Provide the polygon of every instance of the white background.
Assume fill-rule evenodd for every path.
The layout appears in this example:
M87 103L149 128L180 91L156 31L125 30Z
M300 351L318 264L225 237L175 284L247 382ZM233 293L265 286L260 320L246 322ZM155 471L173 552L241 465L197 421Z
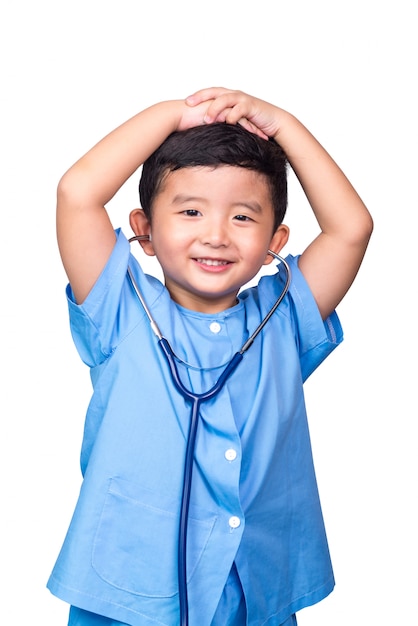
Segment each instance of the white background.
M2 0L0 17L1 99L1 326L2 334L1 421L1 525L2 623L13 625L65 626L68 607L44 588L65 534L81 481L78 463L84 416L90 394L89 372L79 359L70 336L64 290L66 282L55 242L55 191L60 175L107 132L141 109L159 100L185 97L198 88L217 85L241 89L290 110L305 123L341 165L374 216L375 232L359 276L339 309L346 341L308 381L306 391L316 466L337 584L328 599L299 613L300 626L418 624L414 600L417 596L417 459L416 450L417 324L416 303L417 125L417 57L415 6L410 0L386 1L279 0L190 2L184 0L56 1ZM304 197L292 178L288 218L292 236L286 252L299 253L317 232ZM112 220L129 232L126 215L138 204L135 176L110 204Z

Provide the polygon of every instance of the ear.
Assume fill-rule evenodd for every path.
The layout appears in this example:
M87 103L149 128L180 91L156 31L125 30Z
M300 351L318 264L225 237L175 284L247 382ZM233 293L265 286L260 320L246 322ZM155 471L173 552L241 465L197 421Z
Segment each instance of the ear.
M133 231L136 236L141 235L150 235L151 231L151 227L148 219L142 209L138 208L133 210L132 210L129 216L129 222L131 227ZM150 256L154 256L155 252L151 241L144 240L139 242L145 253Z
M282 249L286 244L288 240L289 236L289 228L284 224L280 224L273 235L269 247L270 250L279 254ZM273 260L273 257L268 253L263 264L266 265L270 264Z

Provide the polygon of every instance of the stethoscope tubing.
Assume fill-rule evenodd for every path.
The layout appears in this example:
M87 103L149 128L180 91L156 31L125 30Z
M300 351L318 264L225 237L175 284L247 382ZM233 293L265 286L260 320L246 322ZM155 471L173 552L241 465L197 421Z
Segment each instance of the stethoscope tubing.
M204 402L216 396L242 360L244 355L276 310L287 293L291 279L290 267L286 261L275 252L268 249L268 253L281 262L286 270L286 281L281 293L265 317L239 351L235 353L222 372L216 383L208 391L198 394L193 392L185 387L181 379L176 362L176 356L168 340L163 336L148 307L138 287L131 270L128 265L128 276L135 292L148 318L151 327L158 340L158 344L163 353L169 368L172 380L179 393L187 400L191 402L191 413L186 445L178 537L178 576L180 619L180 626L188 626L189 622L188 613L187 566L187 533L195 447L197 431L199 421L200 405ZM132 237L129 241L144 239L148 239L148 235Z
M180 622L181 626L188 626L187 559L187 532L190 498L192 482L194 455L200 408L201 403L214 397L218 394L227 380L243 358L243 353L237 352L231 359L214 385L204 393L196 394L185 387L181 380L176 363L176 357L168 341L164 337L159 340L159 344L166 358L174 384L183 397L191 402L191 411L189 429L187 440L185 456L182 493L180 511L180 517L178 537L178 578L179 588Z

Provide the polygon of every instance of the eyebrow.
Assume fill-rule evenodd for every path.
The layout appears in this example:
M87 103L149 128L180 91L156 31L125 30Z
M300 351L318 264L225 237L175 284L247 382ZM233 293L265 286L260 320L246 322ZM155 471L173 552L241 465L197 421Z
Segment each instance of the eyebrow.
M194 196L190 196L186 194L177 194L173 199L173 204L181 204L191 202L198 202L207 203L207 201L204 197ZM232 203L232 207L244 207L257 214L260 214L262 211L262 207L257 201L251 202L244 201L240 201L233 204Z
M242 207L248 208L251 211L259 215L262 211L262 207L258 202L254 201L255 202L239 202L234 204L233 206Z
M205 200L203 197L195 196L191 196L184 194L177 194L173 199L173 203L176 204L180 204L184 203L197 201L201 202L205 202Z

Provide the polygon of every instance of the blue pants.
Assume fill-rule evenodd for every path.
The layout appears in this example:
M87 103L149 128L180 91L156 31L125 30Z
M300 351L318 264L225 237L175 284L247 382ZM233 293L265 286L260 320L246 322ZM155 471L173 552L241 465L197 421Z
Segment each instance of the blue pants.
M71 607L70 612L70 616L68 626L128 626L130 625L117 621L79 609L75 607ZM218 625L227 626L243 626L245 623L245 615L244 617L244 621L231 621L225 622L225 618L223 617L223 621L218 621L221 619L221 615L219 611L216 612L218 622L213 621L212 626ZM276 626L297 626L296 616L292 615L283 623ZM236 619L237 615L233 617Z
M245 626L247 614L245 599L240 580L234 563L232 568L213 619L210 626ZM73 607L71 607L68 626L129 626L129 625ZM284 623L275 625L276 626L297 626L296 616L292 614Z

